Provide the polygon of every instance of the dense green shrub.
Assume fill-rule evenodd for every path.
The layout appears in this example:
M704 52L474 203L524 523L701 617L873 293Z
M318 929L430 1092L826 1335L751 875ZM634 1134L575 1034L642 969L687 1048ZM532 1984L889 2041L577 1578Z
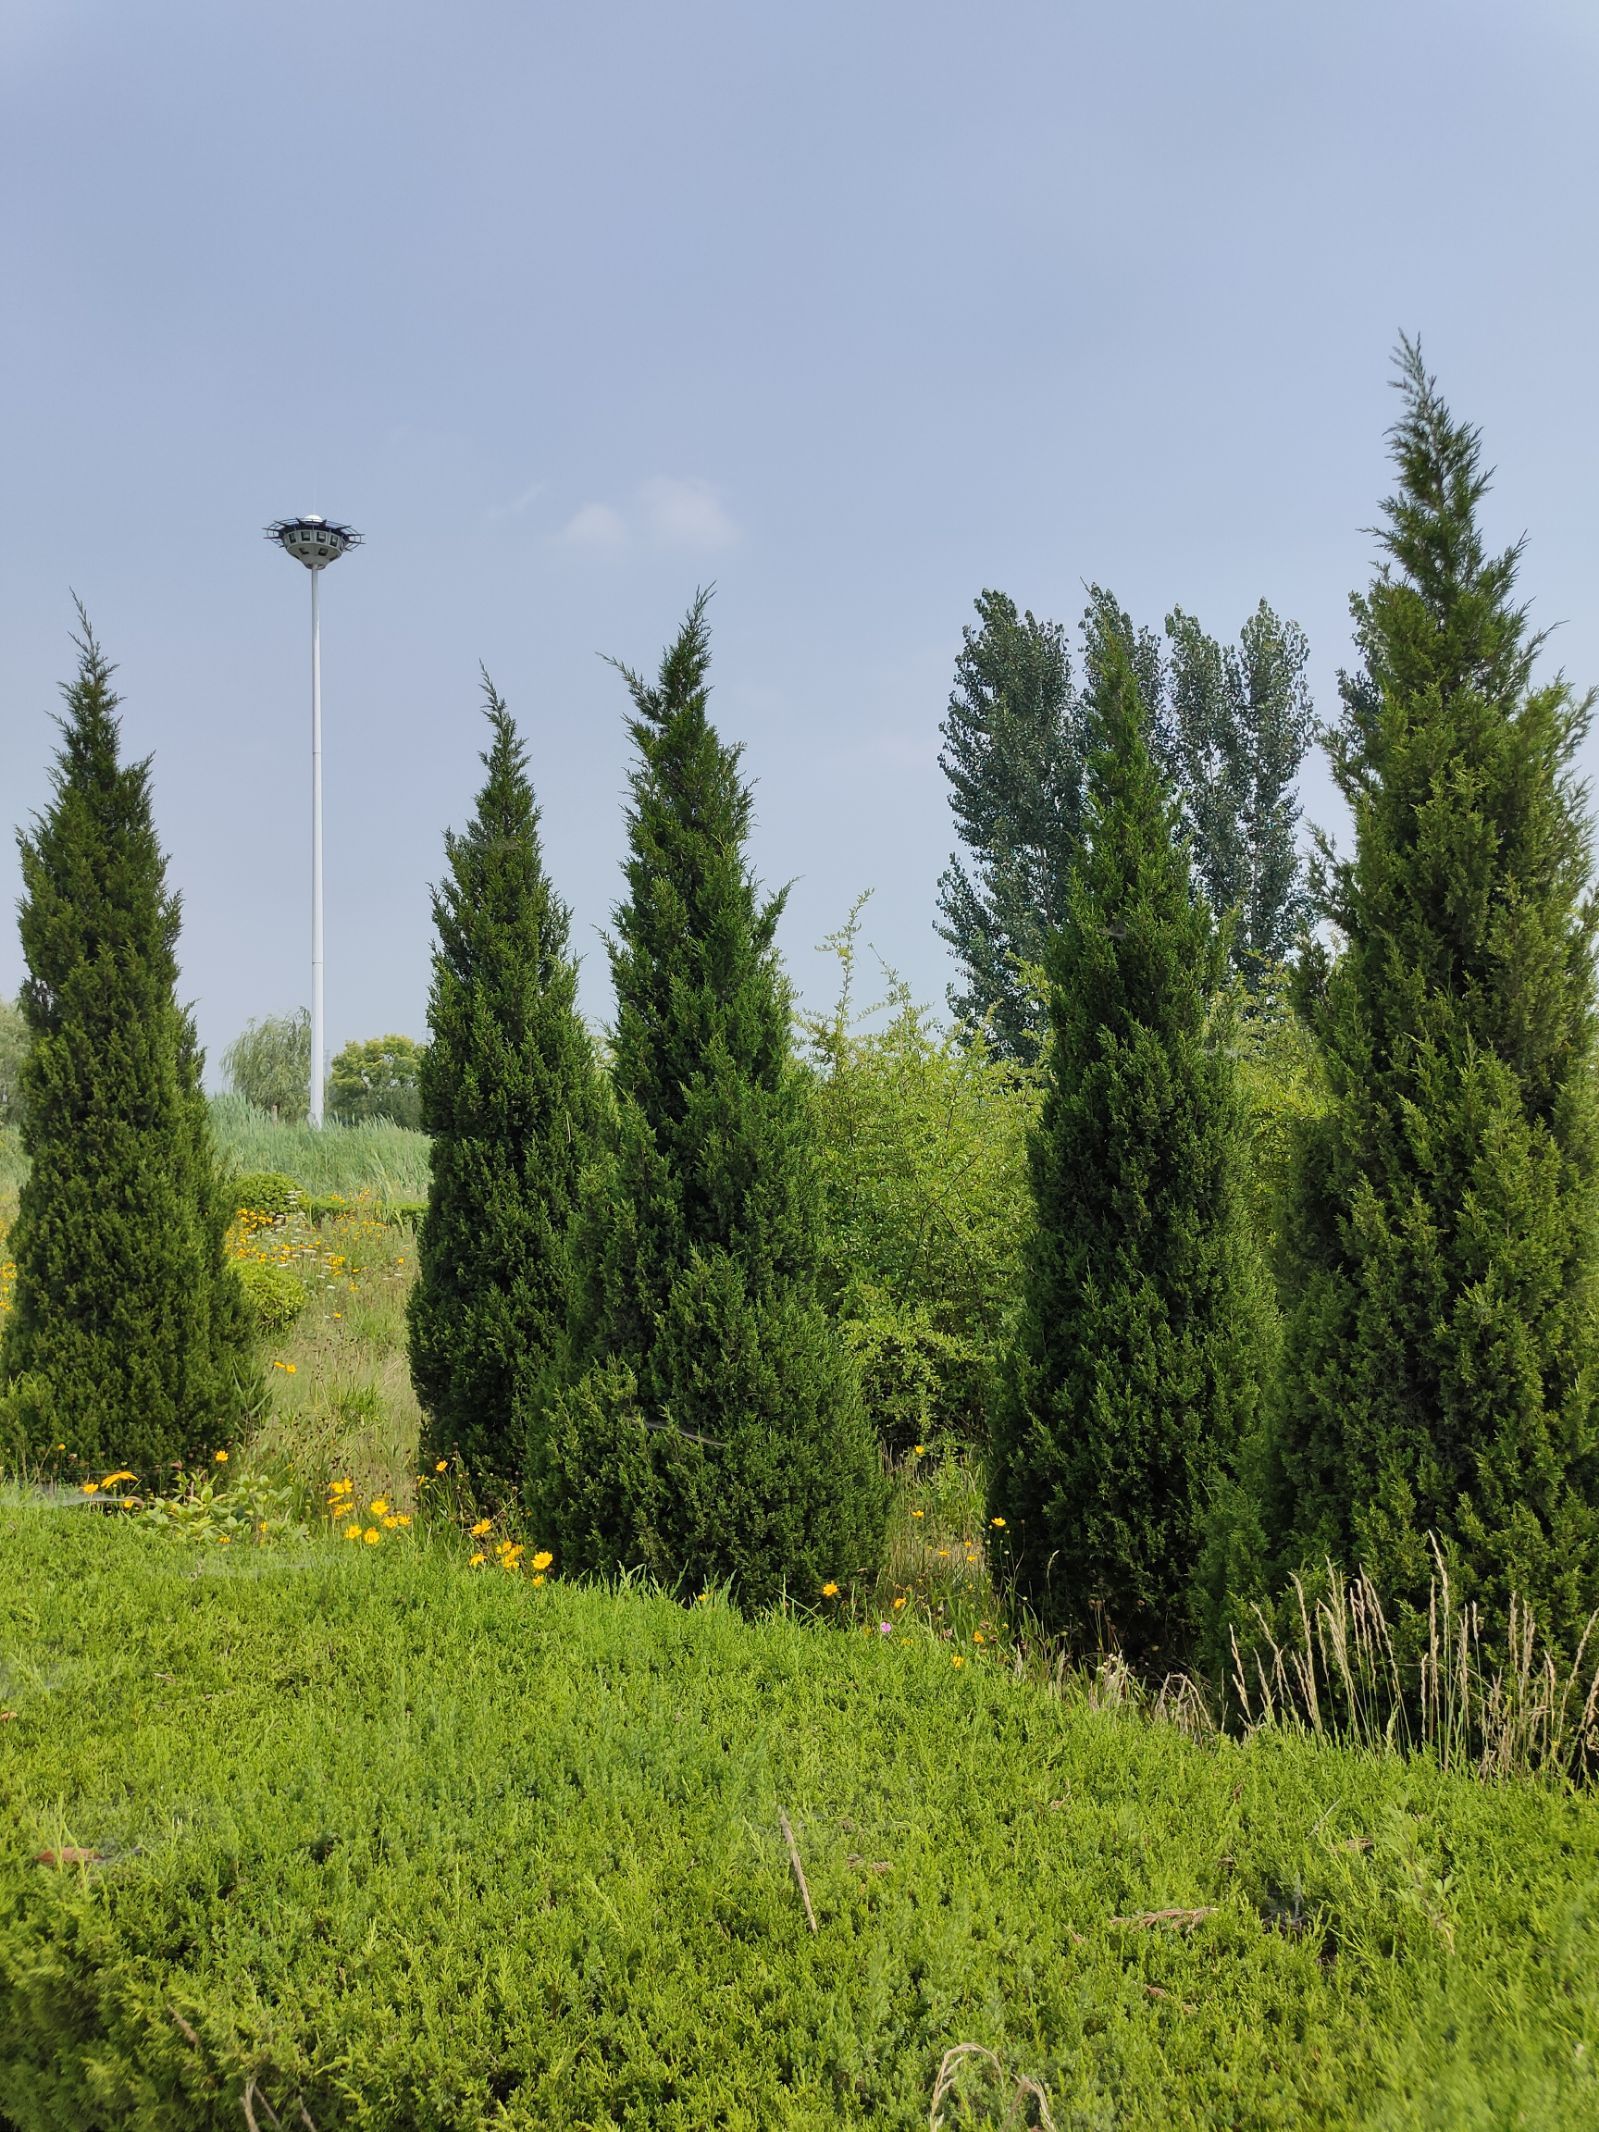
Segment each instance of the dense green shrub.
M1591 835L1575 758L1591 709L1561 678L1533 681L1539 643L1514 595L1520 549L1488 555L1478 517L1486 485L1477 433L1454 419L1410 344L1402 355L1403 412L1392 436L1398 488L1386 506L1381 571L1354 608L1364 667L1346 682L1332 768L1354 817L1354 856L1328 867L1325 903L1344 950L1307 966L1304 989L1325 1063L1329 1108L1305 1135L1292 1237L1299 1272L1278 1433L1281 1468L1273 1509L1285 1567L1332 1558L1369 1570L1402 1631L1425 1633L1433 1533L1443 1542L1460 1597L1501 1623L1518 1593L1556 1638L1573 1642L1599 1598L1599 1356L1594 1343L1599 1202Z
M283 1330L302 1313L308 1300L304 1285L292 1268L267 1261L245 1260L237 1264L237 1272L252 1316L259 1331L269 1333Z
M29 1164L9 1245L17 1266L14 1305L5 1322L0 1378L28 1382L22 1425L36 1452L61 1439L84 1461L130 1466L142 1475L232 1431L255 1388L248 1312L223 1246L230 1199L212 1147L193 1020L175 999L179 913L152 822L149 762L121 764L111 670L84 621L78 677L68 689L51 805L19 839L24 887L19 923L28 976L21 998L31 1037L24 1074L23 1148Z
M876 1566L886 1512L886 1487L854 1370L818 1295L820 1191L807 1091L790 1051L790 998L772 943L782 898L761 903L745 857L752 796L706 715L709 645L702 598L663 660L657 685L627 675L636 710L627 900L615 914L614 1137L588 1193L576 1333L589 1372L553 1407L532 1484L545 1530L569 1569L643 1565L691 1587L727 1579L742 1602L759 1604L787 1590L801 1595Z
M1037 1073L991 1053L980 1032L938 1030L891 971L884 1000L857 1016L854 993L863 897L840 932L825 944L841 961L841 991L831 1014L805 1016L823 1191L822 1289L859 1364L867 1405L883 1444L896 1453L933 1434L982 1441L996 1372L1019 1298L1023 1246L1030 1219L1025 1138L1037 1111Z
M234 1209L281 1218L298 1211L306 1211L308 1197L292 1178L282 1172L248 1172L234 1179L231 1190Z
M422 1117L431 1136L432 1185L419 1237L419 1277L409 1303L411 1373L425 1416L424 1455L461 1458L477 1491L490 1496L520 1481L527 1463L525 1430L548 1402L563 1369L570 1300L569 1237L582 1169L592 1150L599 1098L593 1048L576 1006L577 968L568 951L570 916L545 874L533 788L514 721L484 676L490 739L474 816L464 834L446 833L447 877L432 899L437 933L428 1013L431 1039L421 1066Z
M1036 1225L1027 1247L1024 1307L1009 1384L997 1416L990 1492L998 1558L1046 1627L1116 1644L1135 1662L1165 1668L1188 1657L1213 1608L1201 1581L1218 1487L1229 1480L1257 1412L1264 1358L1264 1286L1243 1203L1245 1130L1230 1058L1215 1020L1227 983L1226 947L1190 877L1188 852L1146 740L1140 693L1124 641L1112 633L1098 649L1087 857L1075 870L1049 968L1051 1030L1042 1114L1030 1151Z

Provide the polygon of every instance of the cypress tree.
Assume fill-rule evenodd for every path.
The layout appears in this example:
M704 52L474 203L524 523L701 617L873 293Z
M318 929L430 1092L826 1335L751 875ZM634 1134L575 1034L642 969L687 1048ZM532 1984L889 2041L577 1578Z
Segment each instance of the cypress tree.
M151 811L149 760L123 765L110 668L81 610L78 677L67 688L51 805L19 839L23 887L19 926L28 975L20 997L30 1039L23 1074L22 1144L29 1163L10 1244L18 1274L0 1362L21 1452L39 1456L61 1441L86 1466L127 1465L148 1483L164 1468L230 1436L260 1393L243 1298L223 1246L229 1205L211 1140L193 1019L176 999L179 899L168 887Z
M1384 561L1369 591L1352 602L1363 668L1345 681L1331 764L1355 820L1353 857L1326 865L1325 904L1345 943L1336 961L1305 973L1329 1083L1329 1112L1304 1146L1293 1238L1300 1268L1278 1437L1282 1487L1275 1513L1286 1567L1332 1559L1370 1572L1391 1615L1422 1632L1435 1534L1453 1564L1457 1597L1477 1602L1488 1629L1501 1633L1512 1592L1531 1602L1552 1637L1572 1639L1599 1598L1599 1490L1593 1282L1599 1195L1590 823L1572 764L1593 700L1532 675L1541 642L1514 596L1521 546L1490 555L1478 519L1487 484L1477 431L1454 419L1411 342L1400 350L1401 417L1391 433L1398 483L1380 532Z
M500 1493L523 1478L527 1435L562 1368L570 1286L568 1251L581 1171L592 1150L598 1092L592 1044L576 1008L577 965L567 952L570 916L546 877L525 749L510 714L485 674L484 693L490 736L473 820L461 835L446 831L447 877L431 898L436 934L429 1008L430 1039L420 1067L422 1125L432 1135L430 1190L419 1240L419 1273L408 1310L412 1376L425 1417L423 1449L429 1459L458 1456L486 1494Z
M552 1410L537 1498L551 1544L567 1569L645 1568L669 1582L727 1581L746 1605L801 1595L876 1567L886 1509L886 1487L852 1367L817 1297L820 1181L804 1084L791 1052L791 1002L773 942L784 897L761 899L745 858L753 796L739 774L740 749L721 742L707 716L709 640L702 594L651 684L622 668L634 703L627 898L615 913L614 1145L591 1195L584 1260L591 1271L578 1321L587 1370Z
M1244 1130L1230 1060L1215 1028L1226 990L1226 942L1191 883L1188 853L1147 739L1147 711L1127 632L1108 609L1090 620L1097 750L1091 758L1088 847L1074 869L1049 965L1051 1026L1042 1114L1029 1151L1035 1222L1010 1379L996 1419L990 1485L996 1556L1047 1628L1117 1644L1135 1664L1174 1663L1186 1657L1209 1615L1204 1576L1212 1496L1231 1473L1258 1406L1263 1300L1243 1197Z

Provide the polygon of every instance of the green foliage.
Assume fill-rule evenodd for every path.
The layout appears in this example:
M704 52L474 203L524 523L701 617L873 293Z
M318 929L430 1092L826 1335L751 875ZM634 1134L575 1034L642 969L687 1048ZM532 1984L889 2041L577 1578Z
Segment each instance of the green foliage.
M0 1134L15 1131L20 1124L22 1112L22 1076L29 1040L27 1023L20 1003L0 997Z
M423 1122L420 1080L424 1047L405 1035L391 1034L365 1041L352 1039L332 1058L327 1085L327 1108L331 1115L345 1125L382 1120L414 1130Z
M484 676L491 743L482 758L487 775L467 831L446 834L447 879L432 901L437 933L421 1089L423 1119L432 1136L432 1186L420 1238L420 1274L409 1308L412 1377L425 1414L424 1457L460 1456L475 1487L488 1496L523 1478L526 1429L547 1403L564 1360L570 1289L569 1238L582 1170L591 1153L599 1105L593 1048L576 1006L577 965L568 952L570 916L544 874L535 800L516 724Z
M1245 1172L1254 1230L1264 1260L1282 1282L1289 1278L1283 1240L1292 1205L1298 1149L1327 1108L1324 1082L1312 1032L1293 1004L1291 971L1279 966L1262 969L1252 990L1236 979L1228 1011L1234 1039L1238 1086L1249 1131L1250 1157Z
M790 999L772 941L783 898L761 903L745 857L752 796L706 715L709 646L703 595L663 660L657 685L626 675L635 705L628 899L615 914L614 1134L587 1201L578 1337L591 1373L556 1406L534 1480L534 1497L568 1568L648 1565L664 1577L731 1584L741 1603L756 1604L876 1566L887 1493L854 1371L818 1297L820 1186L806 1087L790 1052Z
M1488 555L1478 521L1486 484L1477 432L1455 421L1408 342L1398 378L1405 405L1392 439L1399 486L1385 508L1382 570L1353 607L1364 667L1344 684L1343 719L1331 745L1334 774L1355 818L1354 856L1326 866L1326 907L1345 944L1336 962L1315 958L1303 981L1327 1069L1328 1112L1304 1137L1293 1238L1299 1273L1280 1426L1276 1528L1289 1564L1332 1557L1368 1570L1411 1636L1424 1634L1432 1531L1445 1544L1461 1599L1502 1623L1515 1592L1568 1647L1599 1598L1599 1458L1594 1321L1599 1178L1590 832L1574 760L1590 711L1562 679L1533 682L1539 644L1514 596L1520 549Z
M311 1059L311 1026L309 1010L301 1008L290 1014L252 1020L223 1054L222 1064L233 1092L287 1125L305 1122L308 1114Z
M1233 645L1222 647L1179 608L1165 620L1170 651L1162 751L1174 776L1192 841L1196 873L1215 913L1234 917L1229 946L1235 968L1252 991L1264 983L1297 943L1310 907L1295 836L1299 814L1295 780L1313 732L1313 713L1305 675L1309 644L1297 624L1282 622L1263 599Z
M1060 1697L929 1644L739 1619L729 1610L467 1571L443 1548L187 1544L122 1520L0 1506L4 1751L0 1756L0 2116L21 2132L112 2124L132 2132L239 2132L249 2121L384 2132L400 2127L925 2132L944 2054L974 2038L998 2054L1006 2083L964 2077L944 2124L997 2125L1019 2074L1045 2085L1056 2125L1130 2132L1590 2125L1599 2111L1591 2044L1599 2019L1599 1815L1539 1785L1486 1785L1285 1735L1202 1743L1129 1710ZM788 1815L818 1922L810 1934L778 1819Z
M27 1429L39 1451L57 1434L83 1459L157 1468L237 1422L253 1372L245 1301L223 1251L229 1201L210 1138L193 1021L175 998L179 912L153 828L148 762L122 765L110 669L84 620L77 680L67 688L52 806L19 839L24 891L19 922L28 975L21 1000L31 1037L23 1079L23 1146L29 1162L9 1247L17 1267L14 1306L5 1320L0 1376L42 1388Z
M299 1516L299 1491L293 1483L257 1471L232 1475L215 1464L190 1475L170 1496L156 1496L140 1503L138 1518L173 1540L257 1547L307 1538L307 1531Z
M1155 756L1177 788L1199 878L1218 918L1237 914L1229 938L1234 964L1252 989L1294 943L1306 912L1303 869L1296 847L1296 775L1312 732L1305 635L1262 601L1233 646L1223 648L1179 608L1167 617L1169 659L1153 630L1135 627L1110 592L1094 584L1082 621L1084 689L1078 691L1061 625L1022 615L1003 594L986 590L976 603L981 626L965 630L940 758L966 859L955 857L940 882L940 931L962 964L963 985L950 991L950 1006L970 1027L983 1027L998 1056L1034 1062L1046 1020L1026 967L1044 964L1048 939L1064 919L1068 881L1085 837L1085 762L1095 743L1094 701L1102 689L1101 648L1113 640L1126 648Z
M1210 1611L1200 1585L1214 1492L1233 1472L1241 1439L1253 1427L1262 1365L1262 1289L1243 1204L1244 1128L1229 1055L1214 1039L1213 1013L1225 985L1225 947L1190 880L1187 854L1144 735L1145 715L1125 638L1113 627L1096 646L1096 731L1088 855L1075 871L1050 969L1053 1042L1030 1163L1037 1225L1028 1246L1025 1300L1010 1385L998 1417L990 1494L1011 1576L1046 1627L1113 1641L1136 1663L1170 1666L1190 1651Z
M248 1211L277 1218L307 1209L307 1195L293 1179L281 1172L263 1171L239 1175L233 1181L231 1189L232 1202L236 1211Z
M979 627L965 627L939 756L965 857L954 856L939 885L940 932L962 965L962 985L949 990L950 1009L968 1026L988 1028L997 1055L1026 1062L1036 1057L1042 1023L1038 1002L1023 981L1018 964L1043 962L1047 939L1063 917L1066 883L1082 832L1085 737L1081 705L1072 682L1064 629L1019 612L1007 595L987 589L975 601Z
M858 1015L853 997L863 897L840 932L823 945L841 962L841 993L831 1014L802 1017L814 1080L814 1112L823 1186L821 1285L860 1367L867 1408L885 1445L896 1453L934 1435L982 1441L993 1382L1020 1291L1022 1253L1028 1225L1026 1135L1037 1110L1036 1074L991 1051L982 1037L936 1031L903 982L888 972L886 998ZM879 1027L860 1026L887 1012Z
M295 1321L309 1300L303 1283L290 1267L262 1261L246 1260L236 1266L236 1272L257 1329L264 1333L282 1330Z

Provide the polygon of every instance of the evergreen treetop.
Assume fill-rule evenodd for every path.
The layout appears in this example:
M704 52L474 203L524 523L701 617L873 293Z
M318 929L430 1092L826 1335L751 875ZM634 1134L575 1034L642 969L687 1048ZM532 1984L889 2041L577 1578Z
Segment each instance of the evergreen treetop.
M436 937L429 1008L430 1041L419 1061L422 1122L432 1136L430 1192L419 1243L419 1275L410 1306L411 1369L426 1419L425 1449L440 1456L459 1454L487 1492L521 1481L528 1433L563 1364L571 1282L569 1234L584 1164L592 1157L599 1099L592 1045L576 1005L577 967L568 952L570 915L546 876L526 752L510 713L485 673L485 778L466 831L445 831L446 876L432 897Z
M1011 1386L997 1421L991 1492L1002 1556L1045 1626L1116 1643L1137 1662L1171 1664L1187 1657L1204 1623L1203 1567L1211 1493L1231 1469L1258 1402L1260 1293L1241 1189L1245 1136L1228 1054L1214 1039L1227 962L1221 936L1191 884L1186 845L1147 740L1147 711L1125 624L1108 605L1091 622L1097 748L1091 759L1090 829L1048 967L1053 1042L1044 1067L1044 1105L1029 1152L1035 1217Z
M1416 1625L1425 1609L1434 1533L1487 1622L1503 1624L1512 1592L1533 1604L1553 1636L1573 1638L1599 1595L1593 1282L1599 1201L1590 825L1573 761L1592 706L1560 677L1534 682L1539 639L1514 595L1522 547L1489 553L1478 515L1488 484L1477 431L1452 417L1412 342L1398 359L1403 412L1391 435L1399 485L1385 505L1381 566L1369 592L1351 602L1364 666L1343 682L1343 715L1329 752L1355 823L1353 855L1340 860L1324 847L1322 891L1344 951L1305 972L1328 1077L1331 1108L1304 1148L1295 1234L1300 1279L1280 1433L1284 1495L1277 1514L1289 1561L1334 1559L1370 1569L1386 1602Z
M595 1175L584 1228L587 1283L578 1336L588 1367L552 1413L537 1505L567 1568L643 1567L670 1583L727 1580L743 1603L764 1604L787 1592L804 1596L875 1565L886 1505L882 1475L851 1365L817 1295L820 1185L806 1090L791 1050L790 998L773 939L783 896L761 897L745 856L753 799L740 774L740 749L720 741L707 716L709 637L701 594L652 683L622 668L634 705L627 898L615 914L614 1130L609 1160Z
M30 1038L23 1074L22 1146L29 1163L10 1243L18 1274L0 1365L13 1386L23 1450L47 1455L59 1441L87 1468L114 1461L145 1479L233 1433L256 1389L244 1300L223 1248L229 1205L211 1141L193 1018L175 999L180 912L152 822L149 760L124 765L110 668L80 607L79 671L66 696L50 806L19 838L23 884L19 926L28 974L20 998Z

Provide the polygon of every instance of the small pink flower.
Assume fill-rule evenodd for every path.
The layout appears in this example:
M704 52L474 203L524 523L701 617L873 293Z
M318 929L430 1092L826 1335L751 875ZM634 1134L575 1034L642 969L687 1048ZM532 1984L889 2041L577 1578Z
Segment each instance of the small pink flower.
M887 1636L892 1634L892 1625L887 1621L881 1621L879 1624L879 1634Z

